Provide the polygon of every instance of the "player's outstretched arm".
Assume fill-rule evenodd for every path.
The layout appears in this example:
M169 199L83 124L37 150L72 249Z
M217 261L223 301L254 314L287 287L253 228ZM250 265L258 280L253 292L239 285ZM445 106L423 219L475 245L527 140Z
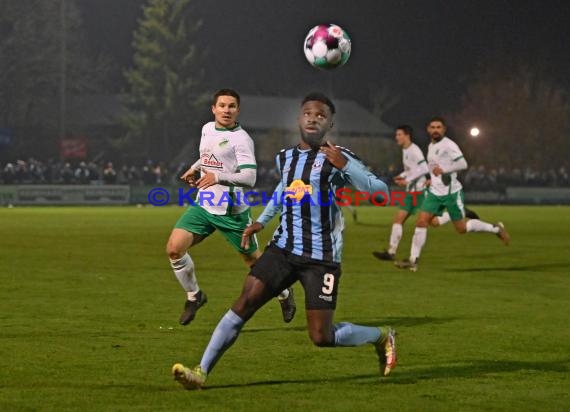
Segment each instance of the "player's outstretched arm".
M283 192L281 181L273 191L273 194L262 213L253 224L247 226L242 235L241 244L242 248L248 249L251 236L262 230L270 220L277 215L281 209L281 204L280 200Z
M387 200L386 204L389 204L389 188L383 181L367 169L361 161L345 152L341 152L340 148L327 141L326 146L321 147L321 151L326 154L327 159L333 166L342 171L351 184L358 190L367 192L371 195L376 192L383 192Z
M258 218L256 222L246 227L242 236L241 243L242 248L247 249L249 246L250 239L252 235L261 231L270 220L280 212L281 208L281 204L280 200L283 193L281 181L275 188L272 196L261 215Z
M342 170L352 185L358 190L367 192L371 195L376 192L384 192L387 200L389 196L389 189L385 182L384 182L370 171L358 160L353 158L349 160L345 169Z
M280 211L282 207L281 200L282 199L283 187L281 181L276 187L264 210L261 215L257 218L256 222L257 222L264 226L276 216Z
M389 188L387 184L367 169L363 163L357 159L349 156L349 160L346 166L342 171L349 181L357 190L367 192L371 195L376 192L383 192L387 201L386 204L389 204Z

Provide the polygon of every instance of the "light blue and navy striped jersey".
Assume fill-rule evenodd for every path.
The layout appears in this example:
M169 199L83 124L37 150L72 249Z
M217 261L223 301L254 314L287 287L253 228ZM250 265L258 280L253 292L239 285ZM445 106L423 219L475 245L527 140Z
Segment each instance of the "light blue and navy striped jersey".
M342 254L344 221L340 206L335 203L335 195L337 190L351 184L359 191L365 191L371 194L375 192L385 192L387 199L389 190L386 184L367 169L355 155L347 149L338 147L349 161L341 171L327 161L324 153L311 150L303 150L296 147L283 150L276 157L277 168L280 174L280 181L275 190L273 198L279 201L278 205L271 201L257 220L265 226L276 213L280 212L280 223L274 234L272 242L278 247L297 255L320 261L340 263ZM292 201L293 196L296 201Z

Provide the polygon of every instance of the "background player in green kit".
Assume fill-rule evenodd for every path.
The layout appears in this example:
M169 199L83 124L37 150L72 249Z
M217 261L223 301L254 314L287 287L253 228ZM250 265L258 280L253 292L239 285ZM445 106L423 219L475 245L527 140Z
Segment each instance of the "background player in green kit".
M380 252L378 251L373 252L373 256L381 260L395 260L395 256L400 242L402 238L404 224L410 216L415 214L421 207L429 185L429 169L423 153L419 147L412 141L413 137L413 130L411 126L407 125L400 125L395 130L395 138L396 142L402 149L402 159L404 171L394 178L395 182L398 186L405 188L407 193L420 192L423 194L415 197L411 194L406 195L404 203L395 214L392 227L388 249ZM430 222L431 226L436 227L441 226L447 223L451 220L448 212L446 211L433 217ZM466 217L473 219L479 218L477 214L469 209L465 208Z
M396 127L395 136L396 143L402 148L402 154L404 171L395 178L395 183L401 187L405 187L406 192L424 192L425 188L426 176L429 172L425 158L421 150L416 144L412 142L413 132L412 128L406 124ZM421 205L424 195L415 196L415 205L413 195L407 194L404 200L404 203L395 214L390 237L389 248L381 252L373 252L374 256L382 260L394 260L401 237L402 239L403 225L409 216L414 214Z
M467 169L467 163L458 145L446 136L446 126L443 118L435 117L428 122L427 131L431 140L428 149L428 165L431 181L427 194L423 201L413 237L410 258L404 261L396 262L397 267L416 271L419 257L427 237L427 227L434 216L440 214L446 209L458 233L477 232L486 232L495 234L508 246L510 238L501 221L495 225L476 219L466 220L462 186L457 177L457 172Z
M208 301L206 295L199 287L196 276L194 264L187 250L218 230L240 254L248 266L252 266L261 255L255 238L248 248L241 248L241 237L244 230L252 220L249 207L242 202L234 204L228 200L244 194L243 188L251 187L255 184L257 167L252 139L237 121L240 108L240 98L238 93L230 89L222 89L214 95L212 106L214 121L203 125L200 146L200 159L180 177L191 185L199 188L199 194L208 195L212 202L206 201L199 205L189 207L179 219L171 233L166 249L174 273L182 287L186 292L186 300L184 309L179 321L185 326L193 320L198 309ZM293 319L296 309L291 288L278 295L285 322L289 322ZM198 171L202 175L197 178Z

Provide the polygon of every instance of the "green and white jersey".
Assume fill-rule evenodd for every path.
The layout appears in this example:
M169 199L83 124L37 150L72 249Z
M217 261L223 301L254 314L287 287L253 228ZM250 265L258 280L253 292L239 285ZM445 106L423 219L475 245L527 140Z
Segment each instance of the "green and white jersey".
M428 172L425 158L423 153L419 147L412 142L411 145L402 151L404 171L400 176L404 177L409 182L406 186L406 191L410 192L423 190L426 179L425 176Z
M463 154L457 144L447 137L443 137L439 142L429 144L428 149L428 166L430 171L431 181L429 191L437 196L442 196L457 192L463 188L457 177L457 172L446 173L439 176L433 175L433 170L437 165L444 170L452 170L455 162L463 158Z
M209 122L203 126L200 147L200 163L201 169L219 173L236 173L240 170L249 168L253 169L257 168L254 150L254 144L249 134L238 125L232 129L220 129L215 127L215 122ZM200 191L197 200L201 200L201 206L207 211L215 215L237 214L247 210L248 206L244 204L243 199L244 188L230 185L217 184ZM228 199L236 199L239 195L239 205L230 206ZM203 199L211 197L211 202L206 200Z

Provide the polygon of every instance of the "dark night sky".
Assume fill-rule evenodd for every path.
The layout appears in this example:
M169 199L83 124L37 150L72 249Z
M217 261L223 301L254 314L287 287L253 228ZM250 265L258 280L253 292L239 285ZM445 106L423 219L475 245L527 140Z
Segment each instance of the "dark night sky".
M383 117L390 124L405 122L421 125L430 115L451 112L458 106L466 83L476 76L478 67L490 61L501 63L516 60L541 66L552 79L569 89L570 57L569 37L570 5L569 1L486 1L417 0L411 1L354 0L273 1L262 0L197 0L197 15L204 23L197 42L203 50L209 50L204 63L207 84L211 89L229 85L245 93L298 96L312 90L324 90L335 97L352 98L368 106L370 91L383 86L401 96L400 103ZM141 0L79 0L91 44L94 48L108 52L123 65L128 65L132 53L130 31L135 25ZM347 65L331 72L321 72L309 66L302 53L302 43L307 31L317 23L335 22L347 30L353 40L353 53Z

